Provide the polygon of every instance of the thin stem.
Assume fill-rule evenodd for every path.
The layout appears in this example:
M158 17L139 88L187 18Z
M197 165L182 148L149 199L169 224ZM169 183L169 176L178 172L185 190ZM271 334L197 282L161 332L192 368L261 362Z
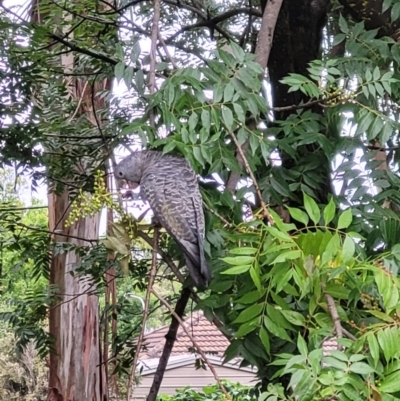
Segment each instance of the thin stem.
M259 198L260 202L263 212L263 217L268 219L268 220L272 225L274 222L272 218L262 197L261 191L257 181L253 173L245 155L241 146L233 132L232 133L229 129L229 132L237 148L239 154L243 161L246 170L253 182L257 195Z
M175 312L166 300L153 289L150 291L164 304L179 323L187 336L188 336L197 351L201 356L209 368L213 375L215 379L219 385L227 400L233 400L225 388L215 369L206 356L188 329L187 329L182 320Z
M324 293L325 298L327 302L328 308L328 310L331 315L335 330L336 334L336 337L339 339L343 337L343 330L338 312L336 306L335 302L332 296L326 293ZM342 348L341 344L338 343L337 348L339 350L343 349Z
M154 230L153 243L153 247L152 264L150 274L149 281L146 293L145 301L145 305L143 313L142 325L140 334L137 343L133 362L129 379L128 384L127 392L127 396L126 400L129 401L131 400L131 394L132 382L136 372L136 367L137 363L140 353L144 337L145 331L146 322L148 318L149 313L150 295L151 294L157 267L157 255L158 233L158 227L155 227Z
M163 378L177 335L179 327L179 321L172 315L171 323L168 332L165 337L165 342L162 354L159 361L156 372L155 371L153 382L148 394L146 401L155 401L157 397ZM175 307L175 311L176 315L182 318L191 293L190 289L186 287L182 289L181 297L179 298Z

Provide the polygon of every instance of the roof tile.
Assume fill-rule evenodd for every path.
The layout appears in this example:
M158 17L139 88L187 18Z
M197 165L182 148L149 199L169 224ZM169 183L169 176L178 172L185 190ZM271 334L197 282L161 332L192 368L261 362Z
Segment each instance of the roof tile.
M189 315L183 320L186 327L198 345L204 353L216 355L221 357L230 343L215 325L208 321L200 310ZM165 337L169 329L169 324L144 335L143 351L140 356L141 359L160 357L162 353L165 342ZM194 345L181 326L180 326L177 333L177 337L171 355L182 355L194 352Z

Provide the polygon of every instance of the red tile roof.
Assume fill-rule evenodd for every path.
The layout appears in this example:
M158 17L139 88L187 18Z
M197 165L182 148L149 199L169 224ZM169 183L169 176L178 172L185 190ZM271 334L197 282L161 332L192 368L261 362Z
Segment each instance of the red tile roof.
M189 315L183 320L186 328L195 340L199 347L207 354L213 354L221 357L230 343L217 327L211 323L206 319L200 310ZM165 342L165 336L169 329L169 325L155 330L145 335L143 348L140 357L141 359L152 358L156 358L161 356ZM194 345L181 326L180 326L177 333L177 338L170 356L188 354L194 352Z

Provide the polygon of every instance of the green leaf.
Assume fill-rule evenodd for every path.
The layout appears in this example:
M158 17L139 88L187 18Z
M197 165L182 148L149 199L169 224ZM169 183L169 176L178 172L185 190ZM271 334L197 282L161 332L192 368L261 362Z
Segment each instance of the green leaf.
M320 211L318 206L314 199L312 198L304 192L303 194L304 204L306 210L312 221L316 224L319 222L320 218Z
M388 315L380 311L374 310L369 310L368 312L372 314L372 315L385 322L390 323L394 323L394 319L392 318Z
M245 53L242 48L233 41L230 41L229 44L230 47L235 58L235 59L241 63L243 62L245 57Z
M390 8L392 4L392 0L384 0L382 6L382 13L384 13Z
M252 291L246 294L240 298L236 301L234 301L238 304L243 304L254 303L256 302L265 295L266 290L261 291L261 292L257 290L256 291Z
M231 110L227 106L223 105L221 106L222 114L222 119L227 128L227 129L231 131L233 128L234 119L233 118L233 114Z
M284 262L288 260L292 260L300 258L302 254L301 250L289 250L291 251L284 252L280 254L276 257L272 263L273 264L280 263Z
M202 155L202 153L200 147L197 147L197 146L193 148L193 154L196 160L201 164L204 169L205 166L204 159Z
M389 328L382 330L377 331L377 339L381 349L382 349L385 358L387 362L395 358L398 351L398 336L395 335L396 327Z
M287 205L287 208L289 211L290 216L297 221L301 222L302 223L306 226L308 225L309 219L308 215L300 209L296 208L288 207Z
M355 245L354 241L350 236L346 235L345 240L343 244L343 249L342 253L343 261L344 263L348 263L353 257L355 252Z
M347 299L349 295L350 290L341 285L331 281L326 285L325 292L335 298L340 299Z
M305 326L305 320L304 316L300 313L295 311L287 310L282 310L284 309L280 310L281 314L291 323L298 326Z
M250 270L251 266L252 265L243 265L239 266L235 266L226 270L220 273L222 274L231 275L235 275L244 273Z
M256 288L260 291L262 290L261 283L260 270L258 265L258 261L256 258L255 262L250 269L249 272L254 284L255 284Z
M370 352L374 362L374 366L376 367L379 361L379 345L374 333L368 333L367 338L369 349Z
M305 356L305 358L308 354L308 348L306 343L304 339L301 335L302 334L298 333L297 347L301 355Z
M267 353L270 354L270 342L268 333L262 326L259 333L260 339Z
M233 97L235 90L235 89L232 83L230 82L225 86L224 91L224 102L227 103L231 101Z
M329 356L325 357L324 357L323 361L326 365L331 366L337 369L344 371L346 371L348 367L347 363L339 360L333 357Z
M267 316L264 317L264 322L265 326L269 332L270 332L274 335L286 341L288 341L292 342L291 338L289 336L285 330L281 327L278 326Z
M234 323L244 323L248 321L253 319L258 316L261 315L262 310L263 312L264 304L262 303L258 303L260 304L255 304L243 310L233 322Z
M350 371L359 374L369 374L374 373L375 370L370 366L367 364L363 362L357 362L352 364L351 364L349 368Z
M353 218L352 215L352 210L349 208L342 213L339 218L337 228L340 229L348 228L349 227L351 223Z
M333 202L333 198L331 198L328 204L328 205L325 206L323 213L325 224L328 225L333 219L335 214L336 206L334 200Z
M293 239L286 233L281 231L274 227L270 227L268 226L264 228L270 233L270 234L279 239L285 241L293 242Z
M243 109L240 104L236 103L233 104L234 111L236 115L238 120L242 123L244 124L246 120L245 114L243 110ZM247 136L248 136L248 132L246 131Z
M395 393L400 391L400 371L396 371L383 379L380 385L379 390L380 392L387 393Z
M258 326L258 317L256 320L248 322L240 326L235 335L236 338L241 338L245 336L256 329Z
M193 133L196 129L197 125L199 119L197 114L196 112L192 112L192 114L190 116L188 122L189 128Z
M237 256L233 257L229 257L221 258L223 261L231 265L243 265L252 264L254 261L254 257L252 256Z
M349 31L348 25L347 22L342 15L343 14L340 14L339 19L339 25L341 32L346 33L350 32Z
M137 62L140 55L141 50L139 41L136 41L133 45L131 51L130 57L132 62L136 63Z
M201 119L203 127L206 128L207 132L211 131L210 130L211 124L211 117L210 113L208 109L203 109L201 115Z
M235 255L253 255L257 253L258 251L258 249L257 248L249 247L243 247L239 248L235 248L230 250L230 254L231 253Z
M119 62L115 65L114 69L114 73L115 77L116 78L118 82L119 81L124 77L125 65L125 63L123 62Z

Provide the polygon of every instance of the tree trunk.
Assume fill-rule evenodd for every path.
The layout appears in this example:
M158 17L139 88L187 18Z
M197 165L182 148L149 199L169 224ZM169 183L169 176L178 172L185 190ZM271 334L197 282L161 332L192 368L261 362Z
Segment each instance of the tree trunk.
M308 100L304 94L298 91L288 93L288 87L280 81L291 73L296 73L308 76L307 66L311 61L321 57L322 30L325 25L330 4L330 0L284 0L276 25L274 39L268 65L273 103L274 107L297 105ZM302 146L296 161L283 151L280 152L283 168L290 171L294 167L302 163L308 163L312 160L318 163L318 170L324 175L316 194L319 202L328 203L327 195L331 193L330 162L322 151L312 146ZM286 120L293 110L275 112L275 119L280 120ZM323 112L317 104L312 111L319 113ZM265 171L259 171L258 176L263 178ZM267 2L263 0L261 4L264 8ZM297 198L303 198L300 190Z
M102 361L103 350L101 346L98 299L95 294L96 286L91 277L74 275L74 271L81 260L74 250L61 254L53 254L50 269L50 285L57 288L58 300L49 310L49 330L54 340L53 349L50 356L50 367L48 401L104 401L108 399L106 366ZM76 99L77 106L72 115L66 115L65 119L75 119L85 116L86 123L101 130L100 123L104 118L96 116L96 110L103 110L107 107L104 98L97 95L106 89L110 89L110 79L97 80L91 75L91 80L73 78L73 69L80 60L73 52L63 52L56 67L60 67L65 74L64 81L68 98ZM77 247L93 245L99 236L99 215L82 218L69 227L65 227L65 222L68 216L70 199L68 185L65 185L61 193L50 192L48 196L49 220L49 230L54 233L55 242L66 242ZM32 19L39 24L45 19L52 18L50 14L40 14L39 6L40 0L36 0L33 5ZM83 157L72 169L79 174L86 174L85 161ZM73 25L73 15L63 12L64 31ZM73 146L59 140L60 155L73 150ZM53 161L59 161L63 156L51 154ZM73 39L73 32L68 33L69 40ZM101 159L97 151L96 160ZM57 27L56 21L52 21L54 26ZM37 97L41 97L38 88ZM52 184L50 176L48 184Z
M105 390L104 386L106 378L101 360L99 330L99 309L97 296L91 294L95 289L90 277L75 277L71 274L80 258L73 251L63 255L53 256L51 266L51 284L59 287L61 302L53 306L50 312L50 332L54 338L54 351L50 357L50 367L49 388L57 389L63 400L74 401L96 401L105 400L104 396ZM87 242L72 237L93 239L98 237L98 216L82 219L66 230L62 230L65 234L70 235L68 242L78 246L88 246ZM66 191L62 195L49 194L50 230L61 229L66 208L68 204L68 195ZM58 242L62 238L56 238ZM61 220L61 224L56 223Z
M61 302L50 310L50 332L54 339L55 354L51 355L50 366L49 388L56 388L65 401L103 401L108 399L107 382L107 375L105 366L102 362L102 351L100 334L98 297L94 293L96 288L90 277L75 277L73 273L76 266L79 262L79 256L72 251L62 255L53 256L51 266L51 277L50 284L59 287ZM90 240L97 240L99 235L99 215L83 218L68 228L63 227L68 213L69 198L67 189L60 195L49 193L49 223L51 231L60 230L66 237L57 236L56 241L66 241L77 246L87 246L91 244ZM92 123L96 124L93 109L104 109L104 101L96 97L96 93L110 85L108 80L104 80L93 87L81 81L76 82L75 96L82 100L80 114L84 113ZM92 99L98 106L92 105Z

